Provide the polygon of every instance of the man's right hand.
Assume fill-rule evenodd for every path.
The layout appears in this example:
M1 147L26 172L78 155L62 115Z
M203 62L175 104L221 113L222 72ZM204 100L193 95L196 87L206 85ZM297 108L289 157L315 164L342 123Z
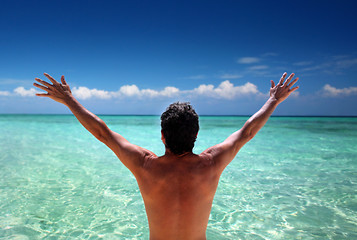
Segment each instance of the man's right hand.
M298 86L291 89L290 89L298 80L298 78L296 78L291 82L290 82L292 78L293 78L295 74L293 73L287 78L285 82L284 81L284 80L287 75L287 73L284 73L281 78L278 84L276 86L273 80L271 80L271 86L270 93L270 97L279 102L277 103L280 103L286 99L290 94L299 88Z
M47 92L48 93L39 93L35 95L37 96L44 97L48 97L60 103L67 105L68 100L70 100L72 96L72 94L69 86L66 82L63 75L61 78L61 83L58 82L48 74L44 72L44 75L53 83L51 84L38 78L34 79L43 85L36 83L33 84L34 86L43 90Z

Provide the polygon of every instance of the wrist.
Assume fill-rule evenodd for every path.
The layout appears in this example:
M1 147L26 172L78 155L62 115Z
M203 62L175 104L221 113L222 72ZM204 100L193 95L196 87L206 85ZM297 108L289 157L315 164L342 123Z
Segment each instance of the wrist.
M275 105L276 105L280 104L281 100L280 102L277 98L271 96L268 100L269 103Z
M64 106L65 104L68 108L69 107L76 103L76 100L72 94L68 94L64 100Z

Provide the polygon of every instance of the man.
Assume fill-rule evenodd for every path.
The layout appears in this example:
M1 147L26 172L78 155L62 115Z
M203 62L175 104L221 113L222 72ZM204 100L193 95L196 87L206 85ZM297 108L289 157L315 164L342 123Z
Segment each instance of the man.
M292 88L299 78L292 80L294 73L285 80L287 74L285 72L276 86L271 80L270 97L261 109L250 118L241 129L229 136L225 141L214 146L197 155L192 152L199 128L197 115L191 106L186 103L177 103L171 104L161 117L162 139L166 149L164 156L157 156L150 151L129 142L119 134L110 130L102 120L82 106L73 96L70 88L62 75L60 84L47 73L43 74L49 79L51 83L35 78L40 84L34 82L35 86L47 92L35 95L50 98L67 106L85 128L114 152L120 160L135 176L143 198L148 219L150 232L150 240L167 240L180 239L184 240L197 239L206 239L206 230L213 200L221 174L225 168L233 159L238 152L265 124L277 106L299 87Z

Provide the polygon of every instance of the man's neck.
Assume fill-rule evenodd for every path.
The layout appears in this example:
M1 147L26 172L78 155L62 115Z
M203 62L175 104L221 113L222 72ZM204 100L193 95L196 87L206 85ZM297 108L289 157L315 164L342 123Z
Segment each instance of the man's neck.
M174 156L180 158L188 155L193 154L192 151L185 152L181 154L175 154L170 151L170 149L166 148L165 151L165 155L168 156Z

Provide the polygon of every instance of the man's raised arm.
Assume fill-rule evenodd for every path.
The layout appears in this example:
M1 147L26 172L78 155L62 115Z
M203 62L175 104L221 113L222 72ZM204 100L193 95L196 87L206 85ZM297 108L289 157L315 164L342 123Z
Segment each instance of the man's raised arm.
M45 73L44 75L53 83L51 84L38 78L34 79L41 84L35 83L33 85L47 92L48 93L40 93L35 95L42 97L48 97L67 106L83 126L100 141L107 145L118 157L129 170L133 172L133 173L142 166L145 156L152 153L149 151L133 144L132 144L119 134L112 131L108 128L104 121L86 109L76 100L72 94L69 86L66 82L63 75L61 78L61 84L49 75Z
M291 81L294 76L293 72L284 82L287 73L284 73L281 78L277 86L272 79L271 82L270 97L261 109L248 119L242 128L231 135L223 142L210 148L203 152L203 154L208 154L212 155L215 164L219 169L223 171L226 166L230 163L241 148L257 134L257 133L265 124L278 105L286 99L291 93L300 87L291 87L299 80L296 78L292 81Z

